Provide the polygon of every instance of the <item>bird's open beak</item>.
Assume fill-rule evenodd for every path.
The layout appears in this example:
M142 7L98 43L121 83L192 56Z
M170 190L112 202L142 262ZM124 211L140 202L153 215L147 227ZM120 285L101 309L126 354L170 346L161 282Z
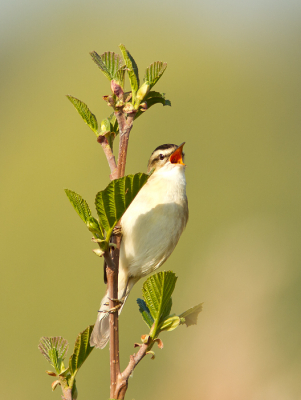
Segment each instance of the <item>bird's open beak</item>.
M170 162L174 164L178 164L185 165L183 162L183 147L185 143L184 141L170 156L169 159Z

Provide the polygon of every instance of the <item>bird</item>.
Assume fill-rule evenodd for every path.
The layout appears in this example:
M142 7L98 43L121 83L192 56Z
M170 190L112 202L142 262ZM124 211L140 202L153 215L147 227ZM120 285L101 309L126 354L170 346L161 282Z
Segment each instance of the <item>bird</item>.
M120 312L133 286L142 278L159 268L168 258L175 248L188 221L188 203L186 193L186 186L184 156L183 149L185 142L178 146L174 144L164 144L156 148L152 153L149 160L147 171L152 174L133 200L123 215L120 221L122 236L120 248L118 284L118 299L121 303ZM90 339L90 346L103 349L109 340L109 298L107 292L101 302L96 321Z

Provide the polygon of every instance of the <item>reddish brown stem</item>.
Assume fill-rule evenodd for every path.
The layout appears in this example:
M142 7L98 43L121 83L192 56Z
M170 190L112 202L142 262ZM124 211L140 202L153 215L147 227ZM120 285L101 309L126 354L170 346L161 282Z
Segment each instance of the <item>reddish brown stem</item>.
M107 265L106 271L107 275L107 280L109 300L109 306L111 310L118 306L118 274L119 252L121 238L113 235L112 241L116 246L115 250L113 247L110 255L107 250L105 257ZM118 314L117 309L116 312L112 312L109 316L110 330L110 374L111 378L110 393L110 398L114 398L114 394L116 390L117 378L120 374L119 346Z
M137 365L142 359L146 354L148 349L148 344L142 344L139 350L136 354L130 356L130 360L128 365L125 369L121 374L119 374L117 383L116 387L116 391L114 399L124 399L125 394L128 386L128 380L133 371Z
M116 111L115 115L119 125L120 140L119 145L118 165L116 167L116 162L106 138L100 140L108 161L111 171L110 179L113 180L124 176L129 136L133 123L134 115L127 118L122 111ZM120 375L119 345L118 310L111 312L109 317L110 325L110 373L111 377L110 394L110 398L118 399L117 394L117 385ZM105 255L108 292L110 300L109 301L109 306L111 310L118 306L118 275L119 253L121 238L113 235L112 237L112 241L116 246L116 248L112 248L111 253L106 252Z
M66 389L62 389L63 391L63 397L62 395L63 400L73 400L72 391L72 389L68 387Z
M101 135L97 138L97 141L101 144L108 162L111 172L110 178L111 180L116 179L117 176L115 176L118 172L116 163L115 158L115 157L113 154L112 150L106 137Z
M126 119L124 114L120 114L119 110L118 112L114 112L119 125L120 135L119 151L118 158L118 176L120 177L124 176L125 172L126 160L128 146L129 136L131 130L133 125L134 116L135 114L133 113L129 115L128 115L127 119Z

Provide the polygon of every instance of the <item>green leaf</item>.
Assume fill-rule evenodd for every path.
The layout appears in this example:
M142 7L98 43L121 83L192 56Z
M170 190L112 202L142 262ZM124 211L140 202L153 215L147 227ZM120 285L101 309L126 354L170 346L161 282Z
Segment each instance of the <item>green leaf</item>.
M176 284L177 278L173 272L169 271L164 271L156 274L148 278L144 284L142 290L144 299L148 308L149 308L150 313L154 320L154 326L152 334L152 338L156 336L158 332L157 331L158 325L163 322L166 317L169 313L171 308L171 297Z
M92 351L94 347L91 347L89 343L91 334L94 326L92 325L87 327L84 331L79 334L76 340L73 353L69 360L69 370L73 381L78 371L84 362Z
M63 361L66 353L68 349L68 341L61 337L41 337L38 347L42 354L47 360L55 369L58 375L59 373L64 370L64 365Z
M65 96L67 97L77 110L78 112L86 123L92 130L98 137L98 125L97 120L94 114L92 113L91 112L86 104L80 100L70 95Z
M113 52L105 52L100 56L108 71L111 77L111 79L116 79L118 72L122 71L126 68L120 55ZM123 71L123 76L124 74L124 72Z
M167 63L164 63L160 61L158 61L149 65L149 66L146 70L144 80L144 82L148 82L151 88L154 86L163 74L167 67Z
M103 239L103 232L97 220L91 215L91 211L86 201L78 194L68 189L65 189L65 192L75 210L80 217L85 223L91 233L96 237L100 239Z
M117 71L114 78L119 84L122 88L124 88L125 74L125 65L122 65Z
M109 80L110 80L114 79L112 78L110 73L102 59L102 57L98 55L99 54L95 51L91 52L90 53L90 54L93 60L96 64L101 70L104 74Z
M113 152L113 143L116 136L119 132L119 128L117 120L113 112L108 118L104 119L101 123L101 135L104 135L107 139L110 146Z
M181 322L179 316L170 316L170 317L166 319L161 323L159 327L160 331L171 331L175 329L179 326Z
M108 118L108 119L110 123L110 131L115 133L117 135L119 132L119 127L118 122L114 113L112 113Z
M150 91L147 95L143 101L146 102L147 106L147 110L148 109L154 105L159 103L163 105L164 106L171 106L171 102L170 101L165 99L165 94L154 91ZM135 119L137 119L143 112L140 108L136 114Z
M108 132L110 132L110 128L111 128L109 119L107 118L101 121L101 133Z
M102 71L107 78L111 81L113 79L118 82L120 86L124 87L125 66L123 60L121 56L113 52L106 52L101 55L94 51L90 53L93 60L96 64Z
M75 210L82 220L87 224L91 216L92 216L91 211L86 201L78 194L68 189L65 189L65 192Z
M146 304L145 301L139 298L138 297L137 301L139 308L139 310L144 320L149 327L150 328L151 328L154 322L154 321Z
M127 50L123 44L119 44L121 45L119 47L121 51L126 65L129 78L132 92L132 104L134 104L135 100L136 93L139 87L139 76L138 69L137 65L135 61L128 50Z
M189 309L180 315L179 316L180 320L181 318L181 324L183 324L185 323L187 327L197 324L197 322L198 314L202 311L202 307L203 303L201 303L197 305L196 306Z
M100 222L107 234L106 241L109 242L110 236L115 226L139 191L146 182L149 177L149 175L142 173L138 173L134 175L129 175L112 181L105 190L98 192L96 196L95 203Z

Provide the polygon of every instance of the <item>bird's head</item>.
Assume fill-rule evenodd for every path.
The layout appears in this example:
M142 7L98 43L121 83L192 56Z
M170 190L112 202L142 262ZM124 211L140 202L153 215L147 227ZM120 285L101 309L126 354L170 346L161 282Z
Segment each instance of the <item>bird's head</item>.
M172 144L165 144L158 147L154 150L149 160L148 165L148 173L153 169L156 171L165 166L169 166L171 168L176 165L181 166L185 166L184 161L184 154L183 149L185 142L179 146Z

